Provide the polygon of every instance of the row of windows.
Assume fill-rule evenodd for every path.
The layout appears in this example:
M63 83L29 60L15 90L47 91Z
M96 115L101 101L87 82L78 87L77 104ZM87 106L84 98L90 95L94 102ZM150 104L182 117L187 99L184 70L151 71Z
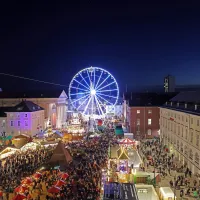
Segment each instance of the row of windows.
M148 110L148 114L151 114L152 112L152 110ZM137 110L137 114L140 114L140 110Z
M17 125L19 128L22 124L21 121L17 121ZM14 121L10 121L10 126L13 127L14 125ZM24 125L27 126L28 126L28 121L24 121Z
M152 130L150 129L147 130L147 135L152 135ZM139 127L137 127L137 132L139 135L140 132Z
M148 121L148 125L151 125L152 123L152 119L149 118ZM140 125L140 119L137 119L137 125Z
M188 122L188 117L186 117L182 115L171 112L167 111L169 112L165 111L162 112L161 110L161 115L163 112L164 115L168 115L169 117L173 117L174 118L182 121L183 122ZM194 118L190 117L190 123L193 124L194 124ZM199 126L200 126L200 122L198 118L196 121L196 125Z
M28 116L28 114L24 114L24 117L27 118ZM12 112L10 115L10 117L13 117L14 116ZM17 115L18 119L20 116L19 112Z
M174 135L179 135L177 136L181 137L186 140L193 144L195 142L194 146L195 144L198 148L199 147L200 137L200 133L196 132L195 132L192 130L190 130L190 134L188 134L188 128L180 127L179 125L178 129L178 133L175 129L175 131L171 131L176 134L167 133L166 131L166 135L168 135L168 139L169 138L173 139L173 137L175 138L176 136Z

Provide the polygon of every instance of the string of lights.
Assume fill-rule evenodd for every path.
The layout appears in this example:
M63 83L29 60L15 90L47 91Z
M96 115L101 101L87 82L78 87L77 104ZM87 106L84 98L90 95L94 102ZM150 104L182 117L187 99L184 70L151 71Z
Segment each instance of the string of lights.
M67 87L68 89L68 86L66 85L64 85L56 83L45 81L40 80L32 78L25 77L11 74L5 73L0 73L0 75L8 76L21 79L32 81L38 82L42 83L49 84L57 86Z

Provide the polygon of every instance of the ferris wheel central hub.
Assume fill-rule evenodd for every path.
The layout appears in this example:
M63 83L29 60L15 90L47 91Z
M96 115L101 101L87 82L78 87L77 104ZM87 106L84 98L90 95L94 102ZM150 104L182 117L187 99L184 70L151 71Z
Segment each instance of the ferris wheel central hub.
M91 90L91 95L95 95L96 94L96 90L94 89Z

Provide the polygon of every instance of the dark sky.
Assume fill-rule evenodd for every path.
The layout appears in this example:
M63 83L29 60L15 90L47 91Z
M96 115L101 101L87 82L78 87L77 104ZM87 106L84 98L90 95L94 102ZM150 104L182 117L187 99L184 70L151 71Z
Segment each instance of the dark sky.
M129 87L138 87L144 85L162 85L164 75L171 74L175 76L177 84L200 84L199 76L200 72L200 15L198 1L187 1L189 4L184 3L185 1L148 1L141 3L133 3L138 1L115 1L91 1L83 0L81 1L70 1L75 3L58 4L32 3L23 4L18 1L15 3L8 1L7 5L0 5L1 16L0 21L1 25L0 32L0 72L8 73L68 85L73 75L83 68L91 66L96 66L104 68L111 72L118 81L122 91L125 87L126 82ZM3 89L12 88L51 88L52 86L6 77L0 76L0 85Z

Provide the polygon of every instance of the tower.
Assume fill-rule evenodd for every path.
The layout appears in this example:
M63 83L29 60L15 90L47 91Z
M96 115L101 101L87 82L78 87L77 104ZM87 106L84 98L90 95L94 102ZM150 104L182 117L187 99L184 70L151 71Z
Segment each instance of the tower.
M164 80L164 85L165 91L166 93L171 92L175 92L175 77L173 76L169 75L165 77Z

